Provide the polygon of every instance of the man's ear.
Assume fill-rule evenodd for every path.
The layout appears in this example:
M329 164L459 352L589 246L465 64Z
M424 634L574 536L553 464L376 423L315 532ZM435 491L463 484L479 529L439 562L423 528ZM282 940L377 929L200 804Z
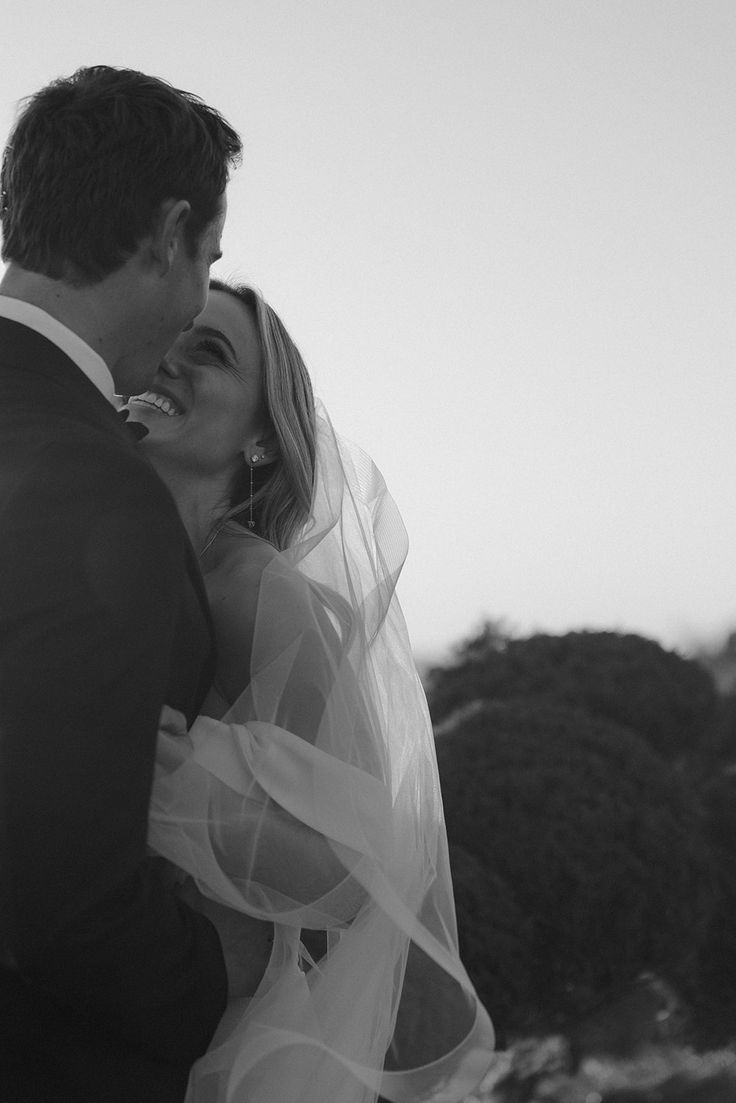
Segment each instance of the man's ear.
M184 238L185 226L191 212L191 204L186 200L168 199L161 204L155 218L150 239L151 256L159 268L161 275L167 275L177 254L184 247Z

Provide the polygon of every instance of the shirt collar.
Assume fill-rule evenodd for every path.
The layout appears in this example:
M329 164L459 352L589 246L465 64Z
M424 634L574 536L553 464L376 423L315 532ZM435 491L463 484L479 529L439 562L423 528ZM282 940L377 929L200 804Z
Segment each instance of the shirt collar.
M42 309L25 301L0 294L0 317L25 325L53 343L74 362L106 399L113 405L117 405L114 395L114 381L105 361L78 335Z

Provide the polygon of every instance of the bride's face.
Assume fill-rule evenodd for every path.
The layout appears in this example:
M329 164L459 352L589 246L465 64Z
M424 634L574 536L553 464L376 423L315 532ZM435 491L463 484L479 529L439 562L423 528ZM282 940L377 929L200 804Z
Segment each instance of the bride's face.
M203 475L230 475L242 469L244 452L252 451L263 432L262 394L262 361L256 326L244 304L228 293L212 290L205 307L190 330L181 334L158 369L150 390L129 400L130 419L144 423L150 431L143 442L154 463L158 457L169 466L173 463Z

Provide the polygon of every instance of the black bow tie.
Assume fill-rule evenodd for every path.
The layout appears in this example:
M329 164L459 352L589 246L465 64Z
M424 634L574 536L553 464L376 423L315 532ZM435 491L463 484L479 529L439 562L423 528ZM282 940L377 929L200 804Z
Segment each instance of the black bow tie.
M136 442L141 440L148 434L149 430L142 423L128 421L129 411L126 407L117 411L118 415L124 423L124 427Z

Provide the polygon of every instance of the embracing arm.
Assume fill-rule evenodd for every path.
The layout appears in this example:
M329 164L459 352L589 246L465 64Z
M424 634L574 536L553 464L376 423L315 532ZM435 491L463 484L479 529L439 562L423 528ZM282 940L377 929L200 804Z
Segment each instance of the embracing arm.
M200 717L191 732L191 753L175 742L161 743L152 814L153 846L188 871L216 899L259 916L320 928L350 921L365 896L353 873L361 859L361 840L352 835L352 808L341 798L369 789L376 808L384 807L386 791L377 768L366 711L334 622L325 612L324 597L282 562L261 571L262 564L249 560L227 574L206 577L218 639L218 686L231 700L222 722ZM199 867L195 855L207 856Z
M147 818L159 713L166 696L178 589L183 583L183 552L167 494L128 457L111 454L108 463L86 464L67 447L44 457L44 476L17 485L17 506L5 507L0 558L2 637L0 676L2 740L4 882L8 925L8 948L20 972L60 1003L120 1039L164 1061L189 1064L206 1048L225 1005L226 983L219 941L211 924L176 899L162 879L159 865L146 858Z

